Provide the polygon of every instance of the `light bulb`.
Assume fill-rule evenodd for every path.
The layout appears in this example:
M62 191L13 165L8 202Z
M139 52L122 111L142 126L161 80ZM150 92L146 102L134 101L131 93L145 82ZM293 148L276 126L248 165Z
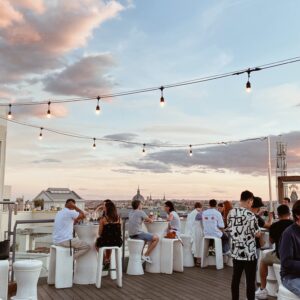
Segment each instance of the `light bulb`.
M164 107L165 103L164 97L163 94L164 87L162 86L160 87L161 93L160 103L161 107Z
M43 131L42 133L43 129L42 126L40 129L39 140L42 140L43 138Z
M146 144L143 144L142 155L145 156L146 154L146 148L145 150Z
M51 103L49 100L48 104L47 117L47 118L51 118L51 114L50 107Z
M251 92L251 84L249 80L248 80L246 84L246 92L249 93Z
M95 151L96 147L96 140L97 139L93 138L94 143L93 144L93 148Z
M7 117L8 119L12 119L11 106L11 104L9 104L9 109Z
M189 154L190 158L193 154L192 149L192 145L188 146L190 147Z
M98 96L97 99L96 113L98 116L100 113L100 107L99 102L100 100L100 96Z

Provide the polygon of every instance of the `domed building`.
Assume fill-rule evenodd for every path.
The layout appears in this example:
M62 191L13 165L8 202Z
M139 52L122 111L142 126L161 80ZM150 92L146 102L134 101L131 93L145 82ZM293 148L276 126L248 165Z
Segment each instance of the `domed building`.
M137 193L132 199L132 201L137 200L141 201L143 204L145 201L144 197L140 194L140 190L138 186Z

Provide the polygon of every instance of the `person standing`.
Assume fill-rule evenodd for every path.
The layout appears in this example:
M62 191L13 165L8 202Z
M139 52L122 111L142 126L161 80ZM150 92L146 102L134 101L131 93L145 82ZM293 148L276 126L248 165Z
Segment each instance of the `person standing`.
M53 236L53 241L55 245L65 247L69 247L74 249L75 251L74 255L74 259L78 258L79 256L83 255L90 250L90 246L85 242L77 238L73 238L73 225L83 219L85 216L82 210L79 209L76 205L76 201L73 199L67 199L66 203L64 208L56 214L54 225Z
M299 297L300 297L300 200L298 200L293 204L292 212L295 223L290 226L283 232L281 240L279 246L279 252L281 264L281 277L283 286Z
M240 202L240 207L231 210L228 216L228 225L227 229L231 238L231 253L233 260L233 272L231 286L232 300L239 300L239 289L240 281L243 271L245 271L246 279L246 291L248 300L255 300L255 281L257 262L255 237L259 237L260 233L257 220L254 214L250 211L253 201L253 193L246 190L241 193Z

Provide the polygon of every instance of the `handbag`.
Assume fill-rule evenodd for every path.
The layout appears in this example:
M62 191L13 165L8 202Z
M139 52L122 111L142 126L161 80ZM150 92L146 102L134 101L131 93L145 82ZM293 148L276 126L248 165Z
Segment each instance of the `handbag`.
M9 258L10 246L10 242L9 240L5 240L0 242L0 260L5 260Z
M175 231L169 231L169 233L168 231L165 237L165 238L172 239L176 239L177 238L176 233Z

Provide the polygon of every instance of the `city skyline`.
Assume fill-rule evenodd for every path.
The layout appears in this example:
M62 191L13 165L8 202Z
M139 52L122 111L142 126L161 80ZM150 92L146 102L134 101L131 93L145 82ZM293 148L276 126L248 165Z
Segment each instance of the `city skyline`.
M47 106L25 106L13 108L13 119L43 127L91 136L121 139L141 143L159 143L186 144L186 149L168 149L146 148L146 155L142 156L142 147L97 141L96 149L92 150L92 142L44 132L42 141L38 139L39 130L8 123L5 185L12 185L13 198L23 195L30 199L40 191L49 187L68 187L79 192L86 199L124 199L140 186L145 195L165 194L173 199L238 199L241 191L247 189L268 201L267 144L265 140L193 148L193 157L188 156L189 144L240 140L271 135L273 199L276 199L275 181L276 141L281 140L288 144L287 162L289 174L298 174L300 167L300 139L299 124L300 83L298 77L299 63L251 74L252 93L245 93L247 74L164 91L165 108L159 106L160 91L100 101L101 115L95 115L96 101L51 105L52 119L46 119ZM203 3L194 0L187 3L180 1L125 1L80 0L75 3L68 1L27 0L23 1L3 1L0 13L0 89L1 103L37 101L52 99L87 97L168 84L260 65L300 55L300 42L297 38L300 21L297 15L300 5L297 1L290 1L283 6L269 1L214 1Z

